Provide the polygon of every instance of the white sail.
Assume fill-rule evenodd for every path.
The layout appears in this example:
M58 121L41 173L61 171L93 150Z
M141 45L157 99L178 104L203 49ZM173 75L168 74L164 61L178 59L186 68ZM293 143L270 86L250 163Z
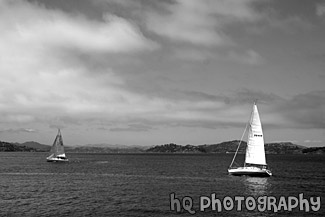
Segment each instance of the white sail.
M262 127L258 111L256 104L254 104L250 122L248 138L245 160L246 165L247 164L251 164L266 165L265 153L264 146L264 141Z

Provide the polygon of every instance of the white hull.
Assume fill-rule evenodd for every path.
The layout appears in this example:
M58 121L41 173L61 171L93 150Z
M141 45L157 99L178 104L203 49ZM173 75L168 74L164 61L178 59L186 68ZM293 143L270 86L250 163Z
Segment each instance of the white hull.
M47 158L47 162L68 162L69 160L68 159L64 159L55 157L50 157L52 158Z
M266 177L272 176L272 174L270 170L266 169L262 169L258 167L254 167L250 166L251 167L244 167L232 168L228 169L228 173L231 175L240 176L244 175L249 176Z

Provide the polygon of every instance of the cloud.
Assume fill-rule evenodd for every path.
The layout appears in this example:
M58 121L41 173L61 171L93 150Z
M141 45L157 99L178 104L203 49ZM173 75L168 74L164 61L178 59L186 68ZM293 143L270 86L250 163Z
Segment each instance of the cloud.
M204 107L192 107L187 110L189 117L198 117L195 119L185 118L177 125L192 126L197 126L209 128L228 127L236 127L240 126L248 120L249 108L256 99L260 108L261 106L263 112L261 114L263 120L263 124L269 128L284 129L282 128L303 129L325 129L325 91L314 91L303 94L299 94L288 99L279 96L272 93L267 93L250 89L240 89L236 91L225 95L218 96L200 92L184 92L187 96L188 100L195 101L203 103Z
M20 128L16 129L12 129L0 130L0 133L33 133L37 132L37 130L28 128L28 129L23 128Z
M296 128L311 129L325 129L325 91L313 91L304 94L300 94L295 96L291 99L287 100L276 106L276 110L287 120L289 125Z
M322 141L320 140L305 140L304 143L322 143Z
M122 53L122 54L154 49L156 44L144 37L136 25L120 17L106 14L103 21L90 20L81 15L71 14L58 10L48 9L41 5L24 1L0 1L0 27L2 31L0 38L0 103L1 119L7 123L49 122L53 118L54 122L60 117L76 117L80 114L97 116L104 114L122 115L142 111L142 106L146 100L141 96L123 89L124 80L120 77L107 65L96 68L93 63L84 62L79 56L85 55L89 56ZM142 105L137 108L129 109L131 103ZM63 123L58 123L50 123L55 125Z
M166 127L196 127L214 129L218 127L241 127L247 121L251 105L256 98L266 110L263 119L267 124L280 127L285 126L301 128L323 128L322 111L324 104L318 104L319 100L324 102L323 92L308 93L304 96L297 95L291 99L284 99L271 93L248 89L243 89L230 93L219 93L188 89L179 82L171 83L181 75L166 77L172 79L159 83L157 73L166 62L155 65L147 57L144 72L131 66L143 63L137 52L155 49L157 45L143 35L136 24L113 14L106 14L102 21L91 20L84 16L46 8L44 6L23 1L0 1L0 26L2 30L0 37L0 122L5 125L11 124L9 128L14 129L2 132L13 132L25 125L35 126L66 127L87 129L104 127L112 132L123 131L137 132L154 130ZM199 45L208 46L217 46L224 45L228 39L223 30L224 26L235 21L254 21L259 16L250 6L251 1L186 1L171 3L156 3L166 8L160 12L149 11L148 28L162 37L191 44L188 51L194 51L186 57L201 61L199 52L195 53L194 48ZM233 52L223 51L227 58L233 61L248 64L256 64L264 62L258 52L252 49L237 48ZM209 58L213 58L213 49L201 49ZM120 65L128 65L123 68L115 67L118 60ZM306 100L312 106L305 107ZM176 30L163 32L169 28ZM136 62L130 65L129 60Z
M256 100L258 105L264 109L261 115L264 124L270 128L283 129L283 128L302 129L325 129L325 91L314 91L303 94L299 94L287 99L271 93L265 93L265 92L248 89L241 89L228 96L230 107L236 107L237 105L250 104Z
M208 61L212 59L215 59L219 57L217 54L207 50L203 50L187 48L175 48L173 52L173 57L174 57L180 60L188 61L203 62Z
M316 15L320 16L324 16L325 14L325 3L318 3L320 4L316 4Z
M261 64L265 61L261 56L260 54L253 50L246 50L245 52L241 53L233 51L229 51L227 58L232 61L234 61L240 63L252 65L256 65Z
M219 61L229 61L241 64L253 65L257 65L265 63L265 59L257 52L251 49L242 51L237 49L238 50L234 49L227 51L220 51L213 53L212 51L204 49L179 48L175 48L173 53L173 57L175 57L181 60L190 61L200 62Z
M260 9L259 18L256 22L252 23L248 23L244 27L246 32L256 34L262 34L260 35L270 34L271 31L276 31L276 34L282 33L291 34L295 34L303 32L307 32L312 30L316 27L311 21L301 14L297 14L287 13L283 11L278 8L273 8L271 1L262 1L259 3L265 3L260 5Z
M297 29L299 31L310 31L314 26L313 24L306 20L301 17L297 16L291 16L283 18L275 17L269 17L268 19L268 23L269 27L275 29L279 29L284 32L287 33L293 34L297 33Z
M128 124L128 126L126 127L119 127L111 128L110 131L115 131L117 132L124 131L139 132L152 130L153 128L150 126L142 124Z
M137 27L137 26L120 17L115 16L111 14L105 14L102 22L87 19L80 15L73 15L62 12L62 11L46 9L42 6L21 1L2 1L1 6L1 18L0 25L3 31L1 38L6 41L15 42L20 45L24 45L29 44L29 48L38 49L45 49L49 47L72 49L76 49L88 52L127 52L146 49L154 49L157 45L153 42L145 38Z
M232 103L245 104L252 104L255 102L257 102L259 104L266 104L270 105L271 104L278 103L284 99L279 96L272 93L266 93L262 91L259 91L246 88L241 88L243 89L239 89L232 93L230 99Z
M259 16L257 12L253 10L251 6L252 0L245 0L241 1L231 0L223 0L219 1L209 0L200 1L192 0L178 0L173 3L163 5L166 12L152 12L148 13L147 25L148 29L161 36L166 37L172 40L183 42L188 42L196 45L211 46L218 46L230 44L232 43L223 30L224 25L228 24L234 21L238 21L242 22L247 21L255 21Z

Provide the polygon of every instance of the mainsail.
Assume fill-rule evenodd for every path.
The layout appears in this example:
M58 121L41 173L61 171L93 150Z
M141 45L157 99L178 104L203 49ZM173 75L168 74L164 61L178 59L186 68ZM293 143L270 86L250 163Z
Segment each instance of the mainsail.
M266 165L265 153L264 146L264 141L262 127L258 111L256 104L254 104L250 122L250 126L249 129L247 146L245 159L245 163L247 164L251 164Z

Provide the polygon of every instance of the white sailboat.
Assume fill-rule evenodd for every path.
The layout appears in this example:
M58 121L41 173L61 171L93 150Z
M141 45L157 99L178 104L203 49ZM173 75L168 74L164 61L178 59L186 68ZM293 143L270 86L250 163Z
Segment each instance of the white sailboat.
M243 167L233 167L233 164L239 149L240 143L239 144L233 159L229 167L228 172L230 175L234 175L241 176L239 175L258 176L263 176L267 177L272 175L271 171L267 167L264 146L264 140L261 122L260 119L256 103L254 103L253 109L250 120L249 127L248 139L245 158L245 162Z
M58 129L58 133L52 146L50 152L50 156L47 157L47 162L67 162L69 161L65 154L62 137L60 130L61 129Z

